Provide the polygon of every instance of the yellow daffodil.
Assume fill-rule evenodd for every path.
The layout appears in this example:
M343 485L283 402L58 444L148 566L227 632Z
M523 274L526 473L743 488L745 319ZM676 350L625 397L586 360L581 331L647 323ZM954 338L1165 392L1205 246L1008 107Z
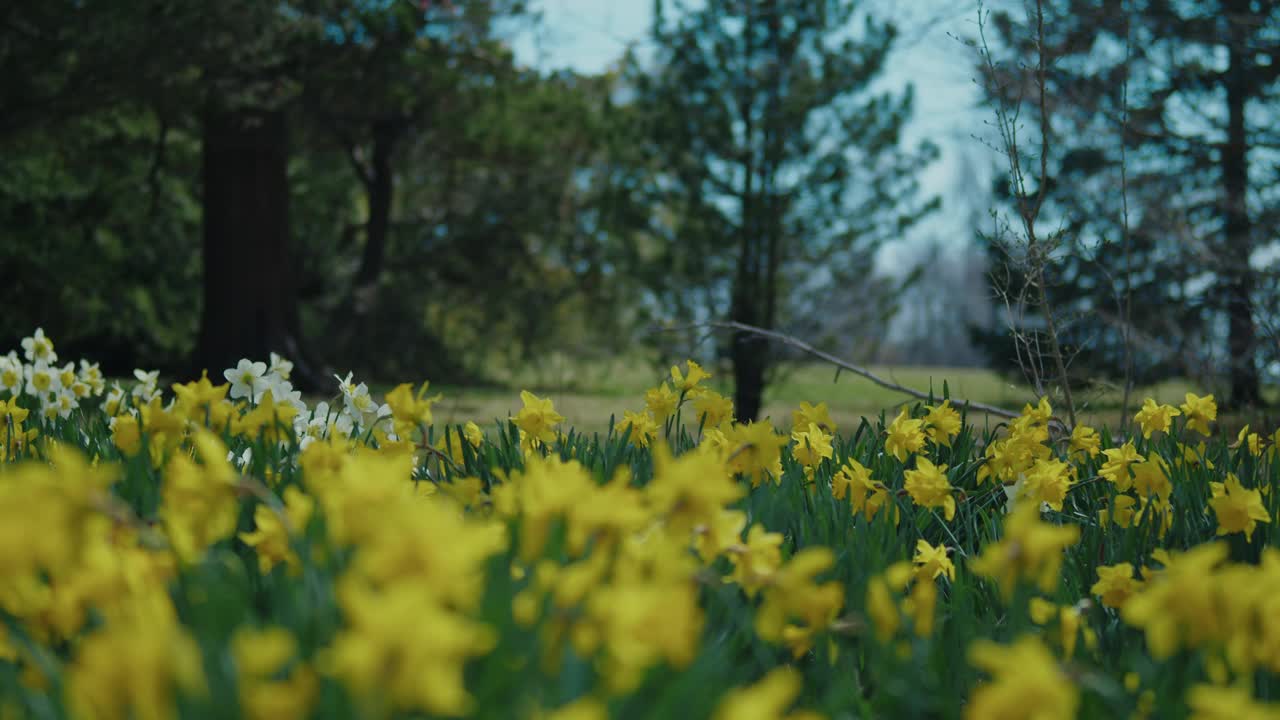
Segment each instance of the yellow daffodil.
M1217 518L1218 524L1217 534L1222 535L1241 532L1245 533L1247 540L1251 540L1253 532L1258 522L1269 523L1271 518L1263 502L1260 490L1244 488L1236 475L1232 473L1228 473L1224 483L1210 482L1212 497L1209 502Z
M517 426L531 437L543 443L550 443L556 441L556 426L563 422L565 418L555 411L553 403L550 399L541 398L527 391L522 391L520 395L523 405L522 409L511 419Z
M916 460L916 467L905 472L904 488L916 504L928 508L942 508L947 521L953 520L956 510L956 502L952 495L953 489L946 476L947 465L936 466L925 457L919 456Z
M1134 418L1141 428L1144 438L1150 438L1153 432L1168 432L1172 422L1172 418L1183 414L1176 408L1166 404L1158 404L1151 398L1146 398L1141 409L1137 413Z
M923 431L923 421L919 419L914 419L909 416L908 409L904 406L891 424L886 428L885 451L895 457L901 462L905 462L909 454L915 453L923 448L925 441L925 435Z
M1218 409L1213 395L1208 395L1201 397L1189 392L1185 396L1185 402L1179 406L1186 418L1187 428L1198 432L1206 437L1210 435L1209 423L1216 421Z

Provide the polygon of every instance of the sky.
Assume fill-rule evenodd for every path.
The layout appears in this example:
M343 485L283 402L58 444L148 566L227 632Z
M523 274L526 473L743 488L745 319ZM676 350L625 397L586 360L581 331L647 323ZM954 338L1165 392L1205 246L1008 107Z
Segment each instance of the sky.
M926 137L939 145L940 157L920 175L923 192L941 196L944 210L910 231L907 237L886 247L878 260L887 271L902 268L926 241L937 241L957 251L973 241L973 228L969 227L968 204L983 197L999 156L978 139L990 135L985 125L989 112L978 106L979 93L975 84L975 53L959 39L976 36L977 1L965 0L872 0L873 13L893 20L901 30L899 41L878 88L900 91L910 83L915 87L917 112L903 134L906 143L913 146ZM652 0L537 0L543 21L536 30L521 33L512 44L519 61L543 70L570 69L587 73L599 73L618 60L631 42L643 50L651 17Z

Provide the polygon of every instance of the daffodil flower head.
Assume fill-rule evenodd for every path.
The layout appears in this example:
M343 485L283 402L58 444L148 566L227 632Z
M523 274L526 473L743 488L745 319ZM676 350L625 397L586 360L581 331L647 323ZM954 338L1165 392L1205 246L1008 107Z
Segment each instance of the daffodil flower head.
M787 710L801 693L803 682L799 672L789 667L781 667L772 671L755 684L731 690L721 700L713 716L713 720L737 720L741 718L770 718L797 717L799 713L787 715Z
M1022 418L1029 421L1034 424L1041 425L1047 424L1052 417L1053 410L1047 396L1042 396L1035 407L1026 403L1022 412Z
M1104 606L1121 610L1129 598L1142 588L1142 580L1135 578L1133 564L1125 562L1111 566L1099 565L1096 569L1098 579L1090 589L1091 593L1099 597Z
M1006 597L1011 597L1017 584L1024 582L1034 583L1042 592L1051 593L1057 586L1066 548L1076 543L1080 535L1079 527L1072 525L1056 525L1042 521L1039 507L1034 503L1020 503L1005 517L1003 537L999 541L987 544L979 557L972 559L969 567L977 574L995 580Z
M1126 492L1132 485L1131 465L1145 462L1145 458L1140 455L1132 442L1127 442L1117 448L1110 448L1103 451L1103 455L1107 458L1099 470L1099 475L1113 484L1119 492Z
M12 352L7 356L0 356L0 392L8 392L12 397L22 393L26 378L24 365Z
M905 463L909 455L917 452L924 447L926 437L923 428L923 420L910 418L908 407L904 406L891 424L886 428L885 451Z
M1080 424L1073 428L1070 438L1069 447L1070 452L1073 457L1085 456L1091 458L1097 456L1100 451L1101 439L1097 431L1086 425Z
M1218 520L1217 534L1221 535L1244 532L1246 539L1251 541L1253 532L1258 522L1269 523L1271 518L1262 499L1261 491L1254 489L1245 489L1235 473L1227 473L1225 482L1210 482L1212 494L1210 504Z
M267 388L267 383L265 376L267 369L266 363L253 361L242 358L235 368L224 371L224 377L232 385L228 396L233 399L246 399L253 400L261 395Z
M646 408L656 421L661 423L674 414L680 403L680 395L672 390L667 383L663 382L656 387L648 389L645 394Z
M541 398L528 391L522 391L520 395L524 407L515 415L510 418L519 428L535 439L543 443L550 443L555 441L556 437L555 427L564 421L564 417L555 411L552 401L546 398Z
M1055 459L1040 459L1024 474L1020 474L1017 489L1019 498L1027 498L1043 509L1062 510L1066 495L1074 483L1071 465Z
M703 389L694 399L693 406L696 417L703 428L711 428L718 427L727 422L732 421L734 408L732 399L721 395L711 389Z
M74 363L68 363L60 368L53 368L58 374L59 383L61 388L68 389L77 382L77 377Z
M905 472L904 488L916 504L929 508L942 508L946 521L952 521L956 511L956 502L952 495L953 489L946 475L947 465L936 466L925 457L919 455L916 459L916 467Z
M923 421L929 437L934 444L949 447L951 446L951 442L959 433L962 428L962 421L960 415L950 404L950 400L946 399L941 405L926 407L928 411Z
M678 366L672 366L670 372L673 383L681 392L687 393L696 389L703 380L711 378L711 374L707 372L697 363L691 359L686 361L687 373L682 373Z
M109 417L114 418L119 412L126 398L126 394L124 390L118 382L114 382L111 389L108 393L103 405L103 411Z
M155 398L159 396L158 383L159 371L145 371L141 369L135 369L133 373L137 383L132 390L131 395L142 404L148 403Z
M930 581L939 577L944 576L953 581L955 577L955 567L948 555L948 548L942 545L934 547L924 539L918 539L913 562L917 567L917 578Z
M53 395L53 399L52 403L56 406L58 417L65 419L70 417L72 411L79 408L79 401L75 393L70 388L64 388Z
M1153 399L1148 397L1144 400L1144 404L1134 417L1142 430L1144 438L1150 438L1153 432L1168 432L1172 423L1172 418L1183 414L1176 408L1167 404L1161 405L1156 403Z
M827 402L820 402L815 406L808 402L802 401L799 406L792 414L792 428L806 428L811 424L815 424L825 432L834 433L837 429L836 423L831 419Z
M1179 406L1186 419L1186 427L1208 437L1210 434L1209 423L1216 421L1218 409L1213 395L1208 395L1201 397L1189 392L1185 396L1185 402Z
M616 430L620 433L627 432L630 442L639 447L647 447L656 435L658 430L658 426L653 417L647 412L624 411L622 420L618 422Z
M285 380L289 380L292 370L294 366L292 362L274 352L269 353L270 361L268 368L268 373L276 375Z
M91 363L84 359L80 359L79 364L78 379L82 382L89 386L92 395L96 397L102 395L105 390L105 379L101 371L98 363Z
M1029 707L1034 707L1037 719L1046 720L1068 720L1076 717L1079 704L1079 691L1060 667L1058 661L1037 637L1028 635L1020 638L1011 645L1000 645L988 640L978 640L971 645L968 652L970 663L991 675L991 680L974 688L964 713L965 720L1023 717Z
M53 363L57 361L57 357L52 340L46 336L42 328L37 328L32 336L23 338L21 343L27 362L36 362Z
M45 361L40 360L24 367L27 394L39 398L44 399L62 389L60 375L55 368L50 367Z
M811 423L803 430L798 429L793 432L792 439L795 444L792 450L793 456L803 465L807 467L814 467L820 464L824 459L829 459L833 456L832 437L823 431L818 425Z

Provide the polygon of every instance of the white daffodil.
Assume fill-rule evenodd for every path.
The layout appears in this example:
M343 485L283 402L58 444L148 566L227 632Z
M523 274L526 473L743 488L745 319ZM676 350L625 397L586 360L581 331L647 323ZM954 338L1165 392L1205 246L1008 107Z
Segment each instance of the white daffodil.
M376 413L377 408L365 383L354 384L352 380L353 373L348 373L345 379L334 375L339 381L339 386L343 395L345 410L355 418L362 418L367 414Z
M334 376L338 381L340 390L345 397L355 393L357 388L353 381L353 372L349 372L345 378L335 374Z
M60 383L62 388L69 388L75 384L78 380L74 362L70 362L61 368L56 368L59 374Z
M31 362L41 361L47 363L55 363L57 359L52 340L45 335L42 328L37 328L32 336L23 338L21 343L26 359Z
M41 360L24 367L24 374L26 382L26 392L31 395L43 399L61 389L61 384L59 374L56 369L50 367L45 361Z
M83 359L78 363L80 364L78 375L79 380L90 388L90 393L94 396L101 396L105 390L105 379L101 371L98 363L91 363Z
M44 421L51 422L57 419L60 414L60 406L58 400L58 393L51 393L41 397L41 404L40 413Z
M159 395L158 384L159 370L145 371L141 369L136 369L132 372L139 383L133 387L131 394L133 398L140 404L149 404L153 399Z
M15 397L21 393L25 378L23 363L12 353L8 356L0 357L0 391L6 391Z
M311 418L311 411L308 409L300 409L291 420L294 434L300 438L308 432L309 423Z
M111 389L107 394L106 399L103 405L103 409L106 414L113 419L118 413L121 408L125 396L125 392L118 382L114 382Z
M267 368L266 362L254 362L247 359L241 359L235 369L224 370L224 376L231 384L229 395L231 399L248 398L256 402L268 387L265 375Z
M69 417L72 411L79 407L79 401L70 388L64 388L54 396L54 402L57 407L57 413L61 418L65 419Z
M299 443L308 444L316 439L332 437L335 432L344 437L350 437L355 425L350 416L346 414L345 410L335 412L327 402L321 401L310 413L306 415L305 426L299 433L304 439Z
M345 413L339 413L333 420L332 428L336 430L341 436L349 438L355 430L355 423L352 417Z
M289 380L291 372L293 368L293 363L274 352L270 352L270 357L269 372L276 375L285 380Z
M153 386L157 385L158 382L159 370L147 371L141 369L135 368L133 374L137 381L141 384Z
M324 436L329 424L329 417L331 413L329 403L321 400L309 414L305 421L305 431L318 437Z
M276 403L287 403L294 406L300 413L305 412L307 408L299 390L294 389L291 383L283 377L273 372L269 372L265 379L267 386L266 391L270 391Z
M1011 484L1006 484L1002 486L1006 497L1005 510L1006 514L1012 513L1016 503L1020 497L1026 480L1025 474L1019 473L1015 482Z
M1006 498L1005 511L1006 515L1012 513L1017 502L1023 499L1026 493L1026 475L1023 473L1019 473L1016 480L1013 484L1004 485L1003 488ZM1047 502L1041 502L1041 512L1050 512L1052 509Z

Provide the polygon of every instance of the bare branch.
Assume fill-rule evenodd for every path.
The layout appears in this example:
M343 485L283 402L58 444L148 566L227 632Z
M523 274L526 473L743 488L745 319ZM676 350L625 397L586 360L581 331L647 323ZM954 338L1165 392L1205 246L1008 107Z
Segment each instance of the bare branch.
M707 327L746 333L777 342L792 347L844 370L860 376L882 387L927 401L932 399L929 394L882 378L863 367L856 365L816 348L800 339L780 332L761 328L734 321L712 321L708 322L676 327L664 327L659 329L665 331L680 331ZM1018 412L985 403L958 398L951 398L953 404L1005 418L1015 418L1019 416Z
M1132 44L1127 4L1122 2L1121 9L1125 16L1125 54L1124 73L1121 86L1120 178L1121 182L1121 227L1124 263L1124 293L1122 311L1124 320L1121 334L1124 352L1124 381L1120 425L1122 434L1129 419L1129 412L1133 382L1133 359L1131 335L1132 321L1132 283L1131 238L1129 226L1127 163L1128 109L1127 105Z
M1076 408L1054 311L1048 296L1046 273L1054 245L1061 237L1061 231L1042 237L1036 227L1048 192L1048 161L1052 140L1048 103L1048 51L1045 41L1043 0L1036 0L1034 8L1035 42L1038 61L1032 72L1032 82L1038 92L1039 129L1040 133L1039 175L1034 193L1028 189L1017 133L1025 83L1020 83L1018 96L1010 101L1002 83L1002 73L994 61L985 35L986 15L980 3L978 12L979 50L990 82L996 89L995 116L1008 166L1022 232L1020 243L1025 246L1026 280L1018 294L1017 307L1026 307L1026 293L1034 290L1036 303L1045 323L1045 335L1071 427L1076 424ZM1010 330L1014 337L1020 366L1025 374L1033 375L1037 394L1046 394L1044 367L1037 367L1043 357L1039 350L1039 333L1025 334L1011 323ZM1024 362L1023 347L1030 358ZM1006 308L1012 308L1006 295Z

